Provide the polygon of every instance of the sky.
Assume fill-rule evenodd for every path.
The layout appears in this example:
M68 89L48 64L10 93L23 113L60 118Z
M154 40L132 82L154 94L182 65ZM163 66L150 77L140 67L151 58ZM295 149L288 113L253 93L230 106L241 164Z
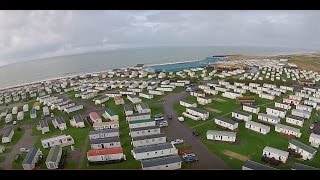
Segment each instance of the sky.
M316 49L320 48L320 11L243 11L187 11L183 10L173 11L143 11L139 10L125 11L109 11L0 11L0 66L3 65L31 59L99 50L105 50L123 48L139 47L164 46L259 46L311 48Z

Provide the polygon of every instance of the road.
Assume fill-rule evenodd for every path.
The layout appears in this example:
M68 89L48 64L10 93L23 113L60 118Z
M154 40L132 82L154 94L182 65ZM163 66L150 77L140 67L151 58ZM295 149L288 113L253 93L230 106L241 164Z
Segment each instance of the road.
M199 161L193 164L193 169L229 169L223 160L214 154L201 142L199 138L192 135L192 129L183 123L177 121L178 116L173 108L173 104L185 98L189 94L186 92L179 93L174 93L164 97L165 103L163 104L165 113L173 116L172 120L168 120L170 126L163 128L163 132L168 136L168 140L178 139L182 139L188 144L192 146L193 152L199 157Z
M13 162L16 155L16 154L20 153L20 148L31 148L33 144L35 144L36 141L38 137L36 136L32 136L32 128L28 128L30 129L25 129L25 132L21 139L19 140L17 144L14 145L9 153L6 153L4 154L5 156L6 157L4 162L0 163L0 166L1 168L9 170L12 169L12 162Z

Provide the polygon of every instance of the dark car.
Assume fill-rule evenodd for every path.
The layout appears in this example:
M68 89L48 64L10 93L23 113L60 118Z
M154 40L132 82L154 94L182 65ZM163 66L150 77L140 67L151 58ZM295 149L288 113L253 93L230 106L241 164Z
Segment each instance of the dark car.
M168 117L167 115L168 119L172 119L172 115L168 115Z
M190 163L199 161L199 159L195 156L191 156L193 157L187 157L183 158L186 163Z
M195 131L192 132L193 136L199 136L199 133Z

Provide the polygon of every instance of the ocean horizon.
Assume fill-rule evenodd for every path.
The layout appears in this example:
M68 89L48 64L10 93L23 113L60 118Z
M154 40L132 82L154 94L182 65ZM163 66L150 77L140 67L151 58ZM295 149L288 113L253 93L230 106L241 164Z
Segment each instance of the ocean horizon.
M45 58L34 60L20 62L3 66L0 67L0 89L12 86L50 79L87 73L106 71L117 68L133 67L138 64L143 64L147 65L202 60L211 56L236 54L255 55L280 55L300 53L314 51L310 49L275 47L264 47L242 46L194 46L196 47L187 46L183 47L143 47L111 50L91 52Z

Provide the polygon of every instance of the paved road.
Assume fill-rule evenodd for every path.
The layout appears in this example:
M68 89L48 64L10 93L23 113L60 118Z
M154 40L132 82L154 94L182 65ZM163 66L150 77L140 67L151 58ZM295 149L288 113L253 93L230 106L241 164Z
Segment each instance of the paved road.
M15 158L16 154L20 153L20 148L24 147L25 148L31 148L34 143L35 145L36 139L37 141L37 136L32 136L32 130L31 128L29 129L25 129L25 132L21 139L19 140L17 144L14 145L9 153L6 153L4 154L5 156L6 157L4 162L0 163L0 167L4 169L12 169L11 165Z
M186 91L181 93L174 93L169 95L165 97L164 109L166 114L172 115L172 120L168 120L169 126L163 129L163 132L165 132L169 140L178 139L184 139L186 143L192 146L192 149L199 159L199 162L193 164L193 169L229 169L225 163L219 157L214 154L200 141L199 137L194 137L192 134L192 129L183 123L177 121L178 116L173 108L173 104L184 98L189 95Z

